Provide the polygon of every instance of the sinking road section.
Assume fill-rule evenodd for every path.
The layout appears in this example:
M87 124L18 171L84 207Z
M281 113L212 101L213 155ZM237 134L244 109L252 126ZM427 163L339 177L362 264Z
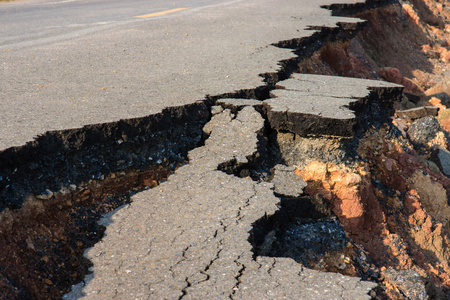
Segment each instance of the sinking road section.
M278 199L273 195L272 184L264 182L257 183L249 179L234 177L216 169L219 164L232 160L244 163L258 151L258 135L263 134L264 120L252 106L246 106L234 116L228 108L213 116L205 128L210 134L204 146L189 152L190 164L181 168L160 187L136 195L131 205L122 208L105 221L108 225L105 238L86 254L94 262L93 273L86 278L86 286L78 285L65 299L74 299L80 296L85 299L111 298L192 299L218 298L223 299L289 298L294 299L341 297L347 299L369 299L368 292L376 285L336 273L323 273L307 269L287 258L254 257L248 239L252 224L265 215L272 215L277 209Z
M264 101L270 123L275 128L280 131L288 131L302 136L313 135L323 135L345 137L353 137L357 129L357 102L360 102L359 106L371 106L369 98L370 90L382 89L397 89L392 96L392 100L401 93L403 87L395 84L361 79L302 74L294 74L292 78L282 81L277 84L280 88L271 92L274 98ZM366 101L361 100L366 97Z

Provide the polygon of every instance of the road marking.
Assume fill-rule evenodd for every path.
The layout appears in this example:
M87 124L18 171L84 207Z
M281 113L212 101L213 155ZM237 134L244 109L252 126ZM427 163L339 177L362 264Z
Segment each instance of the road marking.
M48 5L59 4L73 2L78 1L76 0L66 0L64 1L52 2L42 3L42 5Z
M190 8L176 8L174 9L168 10L154 13L143 15L136 16L133 18L147 18L159 16L168 14L177 12L188 9Z

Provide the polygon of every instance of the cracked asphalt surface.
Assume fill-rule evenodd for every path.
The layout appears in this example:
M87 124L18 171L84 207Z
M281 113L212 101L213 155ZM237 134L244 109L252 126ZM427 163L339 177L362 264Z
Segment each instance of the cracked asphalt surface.
M364 1L312 0L253 0L233 2L184 12L177 17L128 23L80 36L8 50L2 53L0 64L0 98L9 100L0 102L0 150L22 145L48 131L74 128L157 114L167 107L186 105L213 96L224 95L247 89L252 90L266 85L263 74L274 74L282 69L282 61L297 57L291 49L283 49L272 45L281 41L312 37L322 27L336 28L339 22L355 23L362 20L330 16L331 12L319 6L334 3L360 3ZM324 273L308 269L289 258L253 257L252 246L248 240L254 222L277 211L279 199L275 197L273 184L227 174L217 169L224 163L246 164L258 151L258 137L263 134L265 121L252 101L227 100L229 106L243 108L236 114L229 109L213 108L214 115L203 131L209 136L204 145L189 152L189 164L182 167L159 187L138 193L132 199L132 204L123 207L103 219L101 223L107 227L105 237L85 254L93 263L92 272L64 299L226 299L370 299L368 293L377 284L334 273ZM354 114L343 108L339 118L352 119ZM350 92L361 93L361 87L349 84ZM311 89L316 90L322 83L315 83ZM352 99L346 99L340 104L347 105ZM295 93L302 95L301 89L297 87ZM322 105L322 110L330 109L329 105ZM330 79L331 86L338 79Z
M218 95L265 85L264 79L260 74L277 72L281 68L278 62L295 57L291 49L284 49L271 45L280 41L310 37L319 30L306 30L311 26L336 27L338 22L356 22L361 20L330 16L331 12L319 6L344 1L330 0L284 0L280 1L260 0L237 1L189 10L163 17L136 20L101 27L93 31L82 31L54 41L40 41L27 45L6 45L0 48L0 100L0 150L30 142L37 136L49 131L82 127L86 125L112 122L122 119L136 118L158 113L167 107L184 105L205 99L206 95ZM0 8L21 4L20 2L1 4Z
M264 101L264 105L267 109L268 118L273 127L279 130L287 131L301 135L308 135L313 134L322 135L350 137L354 135L356 119L355 110L350 108L351 104L356 99L361 99L369 96L371 90L378 88L401 88L402 86L395 84L373 80L305 74L293 74L292 78L282 81L277 84L281 89L271 90L271 94L275 97Z
M140 193L133 198L132 204L123 207L102 222L107 225L106 237L87 252L87 256L94 264L93 273L86 278L86 286L82 283L75 287L72 293L65 296L66 299L130 299L305 299L370 299L368 292L374 287L374 283L334 273L323 273L305 268L290 258L253 257L248 237L253 223L265 215L273 214L277 209L278 198L274 197L272 183L257 183L249 179L241 178L216 170L219 164L235 159L239 162L244 162L257 151L257 136L264 126L264 120L253 107L247 106L234 117L228 109L216 114L205 128L211 134L205 145L189 152L190 164L182 167L160 187Z

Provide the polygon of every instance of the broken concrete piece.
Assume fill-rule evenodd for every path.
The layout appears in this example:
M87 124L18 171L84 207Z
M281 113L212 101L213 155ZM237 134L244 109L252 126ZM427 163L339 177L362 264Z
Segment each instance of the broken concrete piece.
M446 176L450 176L450 152L441 146L436 145L432 148L431 159L435 164L437 164L440 169Z
M274 185L275 189L274 188L275 193L285 196L292 197L297 197L303 194L303 189L307 186L306 182L294 173L295 167L289 167L282 165L275 166L274 177L272 181Z
M54 196L53 192L48 189L46 189L46 190L43 194L39 195L36 196L37 199L42 200L48 200Z
M421 170L416 170L412 176L408 180L409 185L417 191L420 197L421 206L425 207L426 211L434 217L437 220L447 227L448 220L450 216L450 208L447 202L448 201L447 192L439 182L434 182L432 178L428 174L424 174Z
M212 106L211 109L211 113L213 116L221 113L224 109L223 107L219 106Z
M400 85L389 83L382 81L344 77L322 75L302 74L297 73L292 76L292 78L282 81L277 84L278 88L294 91L304 92L309 95L329 96L336 98L348 98L357 99L365 97L369 94L371 88L375 88L394 87L401 88Z
M275 90L271 94L277 98L265 100L264 105L267 111L267 115L272 128L283 131L287 131L304 136L309 135L341 136L346 137L353 136L356 123L356 116L354 111L350 109L351 104L369 96L371 93L371 89L388 88L396 88L401 90L401 86L395 84L378 81L330 76L303 74L295 74L292 78L280 82L278 86L285 89Z
M421 106L423 107L419 107L406 110L400 110L395 113L397 117L402 118L413 121L414 120L429 116L437 116L439 111L439 107L429 106Z

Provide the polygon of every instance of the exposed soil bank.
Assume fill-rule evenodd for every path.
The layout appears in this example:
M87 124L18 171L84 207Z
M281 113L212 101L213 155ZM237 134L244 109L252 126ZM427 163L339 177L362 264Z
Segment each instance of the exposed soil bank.
M65 194L59 193L44 199L40 197L36 198L30 195L20 210L4 210L0 217L0 242L3 248L0 253L1 277L0 294L3 299L51 299L60 298L64 293L69 291L70 286L81 281L88 272L91 263L83 256L83 252L101 239L105 228L97 223L102 215L130 202L130 196L136 192L157 186L160 180L167 178L172 171L168 167L158 166L149 168L144 171L132 171L120 173L113 173L103 180L99 180L68 190Z
M353 160L336 164L324 160L312 162L296 171L309 185L304 190L313 197L324 197L350 237L366 251L374 261L380 275L377 280L382 284L374 298L405 299L447 299L450 294L450 248L449 231L450 207L448 201L450 182L440 161L435 159L436 146L449 150L448 115L446 108L450 105L448 83L448 41L450 37L448 19L450 15L447 1L418 1L396 3L378 8L371 8L363 11L343 10L354 16L367 20L367 26L360 31L354 39L329 43L299 64L301 72L373 79L381 79L405 85L405 96L402 102L396 104L398 118L380 127L375 126L364 134L358 141L356 155L352 155ZM424 105L435 106L440 109L438 116L437 109L416 109L412 111L400 111L404 109L420 107Z

